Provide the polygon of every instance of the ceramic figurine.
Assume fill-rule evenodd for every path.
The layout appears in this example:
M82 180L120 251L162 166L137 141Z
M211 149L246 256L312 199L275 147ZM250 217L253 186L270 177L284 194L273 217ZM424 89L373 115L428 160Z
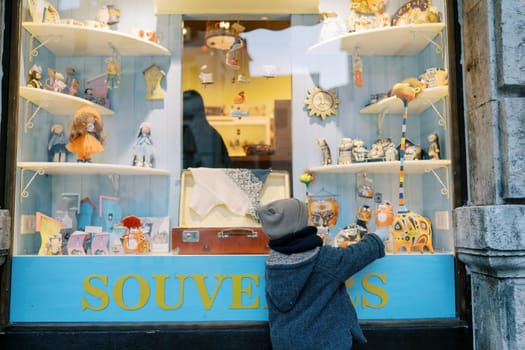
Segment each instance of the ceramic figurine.
M320 14L321 24L321 28L319 36L319 42L325 41L338 36L344 33L345 31L344 25L342 21L338 18L338 14L335 12L324 12Z
M341 247L345 248L352 244L359 242L361 239L361 235L356 224L350 224L341 229L336 236L333 244L337 247Z
M320 148L322 152L322 164L323 166L330 165L332 164L332 160L331 153L329 146L325 138L318 138L316 141Z
M362 205L357 209L357 213L356 218L357 218L356 223L358 227L362 229L364 233L368 232L368 229L367 225L371 218L372 214L372 209L367 205Z
M385 157L385 161L393 161L398 160L398 153L396 145L393 143L391 142L384 147Z
M426 139L430 142L427 154L428 153L429 158L435 160L439 160L440 158L440 153L439 138L438 134L434 132L428 135Z
M408 160L416 160L421 159L421 157L422 151L420 146L418 145L412 145L408 147L407 146L405 153L405 159Z
M126 253L150 253L150 242L142 230L142 223L140 218L134 215L130 215L122 219L122 225L128 229L125 233L121 238L123 248Z
M69 142L65 147L71 152L77 154L77 161L81 162L92 163L91 155L104 151L103 145L105 137L103 130L103 122L101 116L95 108L89 106L85 106L78 109L75 114L71 124Z
M344 165L345 164L351 164L352 162L352 154L353 142L351 138L343 138L340 143L339 148L338 164Z
M67 139L65 135L64 128L61 124L54 124L51 129L49 138L48 143L48 157L50 161L55 162L67 162L67 151L66 149Z
M368 150L366 148L364 144L364 141L360 139L354 139L353 142L352 156L355 161L360 162L365 161L368 154Z
M367 155L368 159L373 160L381 160L384 158L385 154L383 144L380 139L377 142L372 145L370 150Z
M140 126L136 140L133 146L133 165L140 167L146 167L150 168L153 167L154 151L153 143L151 137L151 124L147 122L143 122Z
M35 64L30 69L28 73L28 77L29 79L26 85L27 87L38 88L42 89L43 85L41 81L40 81L42 77L42 68L39 66Z

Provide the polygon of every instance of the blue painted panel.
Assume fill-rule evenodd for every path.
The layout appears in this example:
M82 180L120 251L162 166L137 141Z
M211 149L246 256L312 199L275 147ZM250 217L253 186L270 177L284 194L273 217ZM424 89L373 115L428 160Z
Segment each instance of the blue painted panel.
M263 321L268 318L264 293L264 256L124 256L46 257L14 256L13 261L13 276L11 298L11 322L182 322L205 321ZM390 255L370 265L347 282L349 294L356 307L360 319L389 319L446 318L455 317L454 256L436 254L432 255Z

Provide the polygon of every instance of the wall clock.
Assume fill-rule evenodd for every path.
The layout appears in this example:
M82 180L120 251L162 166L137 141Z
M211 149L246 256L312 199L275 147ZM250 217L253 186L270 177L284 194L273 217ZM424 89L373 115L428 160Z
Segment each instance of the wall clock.
M309 111L309 116L318 116L325 120L328 116L336 114L338 105L341 101L337 98L336 94L335 89L331 89L327 91L321 89L321 88L316 87L308 90L308 95L305 101L306 106Z

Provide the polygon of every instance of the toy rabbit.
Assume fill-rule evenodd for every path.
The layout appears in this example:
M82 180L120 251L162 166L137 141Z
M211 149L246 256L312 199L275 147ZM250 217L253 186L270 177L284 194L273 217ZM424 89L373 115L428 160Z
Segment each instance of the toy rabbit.
M105 137L103 130L103 122L101 117L95 108L89 106L85 106L78 109L75 114L70 127L70 133L69 142L66 146L66 149L73 153L77 154L78 162L83 162L92 163L91 155L104 151L103 145Z
M151 124L147 122L143 122L140 126L136 141L133 147L133 165L140 167L146 167L150 168L153 167L154 150L153 143L151 137Z

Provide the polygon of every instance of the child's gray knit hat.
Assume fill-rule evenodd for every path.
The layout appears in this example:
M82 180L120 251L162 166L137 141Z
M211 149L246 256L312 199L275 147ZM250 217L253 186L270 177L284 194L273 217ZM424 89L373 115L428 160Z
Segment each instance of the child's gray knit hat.
M304 202L294 198L290 198L273 201L259 208L257 211L259 218L262 224L263 230L271 240L280 238L288 234L296 232L307 226L308 226L308 208Z

